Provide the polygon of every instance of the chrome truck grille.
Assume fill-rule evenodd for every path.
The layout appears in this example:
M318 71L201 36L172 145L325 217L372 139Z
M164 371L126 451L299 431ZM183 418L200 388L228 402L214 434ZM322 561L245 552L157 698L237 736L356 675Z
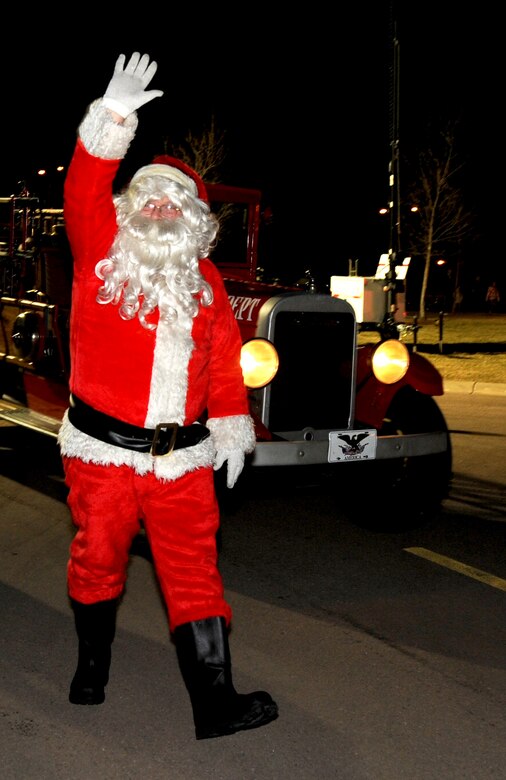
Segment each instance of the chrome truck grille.
M289 294L269 300L261 309L256 335L269 339L277 349L280 363L279 372L270 385L254 393L254 409L264 424L271 432L287 438L299 437L301 432L349 428L353 420L356 355L356 322L352 307L344 301L327 295L311 294Z

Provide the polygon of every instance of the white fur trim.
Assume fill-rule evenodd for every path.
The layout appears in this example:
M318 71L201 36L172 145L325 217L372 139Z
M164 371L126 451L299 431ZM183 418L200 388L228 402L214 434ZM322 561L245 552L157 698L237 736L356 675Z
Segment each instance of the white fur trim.
M245 453L252 453L256 444L256 439L254 425L252 418L248 415L236 415L217 418L210 418L206 424L211 431L215 446L217 451L222 451L227 452L233 450L241 450Z
M161 421L176 422L180 425L184 424L187 392L188 386L188 366L194 345L191 335L192 321L189 317L180 313L178 320L170 324L159 321L157 329L148 408L144 426L152 428Z
M105 159L122 159L126 154L130 144L134 137L138 123L137 115L133 112L125 119L123 124L115 122L110 112L104 104L101 98L91 103L79 127L79 135L86 149L91 155Z
M130 184L134 184L143 178L155 176L163 176L179 184L192 193L196 197L198 197L198 190L195 181L178 168L164 164L150 164L139 169L132 178Z
M215 453L212 436L194 446L177 450L165 457L155 457L147 453L140 453L105 443L90 436L75 428L68 419L68 411L64 415L58 438L61 453L65 456L78 458L84 462L115 466L126 465L131 467L137 474L142 475L152 472L160 479L164 481L171 481L199 468L212 466Z

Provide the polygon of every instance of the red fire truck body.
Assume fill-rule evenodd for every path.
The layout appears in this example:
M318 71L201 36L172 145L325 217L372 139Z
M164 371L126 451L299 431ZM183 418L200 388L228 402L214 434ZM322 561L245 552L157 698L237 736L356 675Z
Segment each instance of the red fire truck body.
M447 425L434 397L443 394L442 378L430 362L416 352L410 352L399 339L380 338L367 344L359 344L360 325L351 304L325 291L260 282L259 244L261 224L261 195L259 191L212 184L208 186L210 201L221 220L219 243L212 258L223 274L232 306L243 337L244 371L258 442L247 469L317 468L345 487L338 492L355 520L366 524L381 525L381 502L392 518L392 506L399 506L394 525L404 528L437 509L447 493L451 478L451 444ZM69 355L68 343L71 279L71 259L60 240L64 230L61 211L41 209L34 198L3 198L0 205L8 213L3 222L8 238L1 250L0 418L55 437L68 402ZM264 379L248 379L247 365L263 369Z

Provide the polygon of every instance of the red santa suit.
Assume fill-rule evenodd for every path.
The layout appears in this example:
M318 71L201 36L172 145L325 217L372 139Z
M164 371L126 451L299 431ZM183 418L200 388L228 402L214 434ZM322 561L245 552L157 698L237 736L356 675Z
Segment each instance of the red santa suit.
M85 605L118 597L124 589L130 546L142 519L151 547L155 568L168 609L170 628L213 615L225 617L228 624L231 616L216 563L215 534L220 524L212 474L217 452L252 451L256 442L240 365L241 338L220 273L209 259L199 260L200 272L214 292L212 305L200 305L195 318L183 313L172 324L152 316L156 329L148 331L136 317L126 321L119 316L117 305L96 302L100 281L94 268L107 256L118 229L113 194L113 181L138 125L136 114L129 115L123 124L116 124L100 101L94 101L85 116L65 184L65 221L74 259L74 275L71 320L71 393L95 410L135 426L152 429L162 422L187 426L204 419L212 435L193 446L181 448L164 457L121 447L96 438L73 425L66 411L59 437L69 492L68 502L77 531L72 543L68 571L69 595ZM200 193L203 183L193 174Z

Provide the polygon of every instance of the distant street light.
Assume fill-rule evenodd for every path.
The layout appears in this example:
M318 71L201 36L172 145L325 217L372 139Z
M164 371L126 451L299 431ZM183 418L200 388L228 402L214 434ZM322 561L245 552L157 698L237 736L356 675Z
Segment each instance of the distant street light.
M37 171L37 175L41 176L45 176L48 172L47 169L41 168ZM56 166L55 170L58 174L64 171L64 167L63 165L60 165Z
M390 213L390 207L383 207L379 209L378 213L381 215L385 215L389 213ZM415 213L419 212L419 208L417 205L413 205L411 206L410 207L410 212Z

